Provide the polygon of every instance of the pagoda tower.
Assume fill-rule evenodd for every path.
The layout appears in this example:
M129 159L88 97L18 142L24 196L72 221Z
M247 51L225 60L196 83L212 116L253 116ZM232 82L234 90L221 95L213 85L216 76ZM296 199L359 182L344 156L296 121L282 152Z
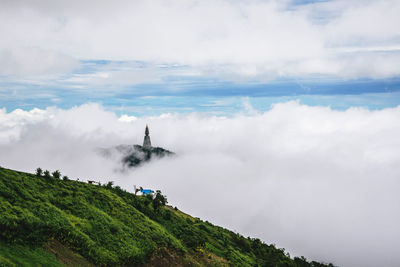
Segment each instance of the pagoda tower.
M149 133L148 125L146 123L145 134L143 144L143 148L147 148L147 149L151 148L151 143Z

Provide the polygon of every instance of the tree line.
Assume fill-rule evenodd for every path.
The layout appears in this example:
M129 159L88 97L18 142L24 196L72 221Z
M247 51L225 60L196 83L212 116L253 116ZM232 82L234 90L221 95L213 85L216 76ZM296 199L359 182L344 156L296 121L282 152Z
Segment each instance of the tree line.
M145 196L149 203L151 202L153 205L154 210L157 211L161 206L165 206L168 203L167 198L160 190L156 190L155 194L149 194ZM38 167L35 173L37 177L43 177L47 179L51 179L52 178L57 179L61 179L65 181L66 181L70 180L68 176L62 176L60 171L58 170L51 172L48 170L43 170L42 168ZM116 193L120 195L128 192L124 190L119 186L114 186L114 185L113 181L109 181L107 184L103 184L103 187L107 188L107 189L115 191ZM134 193L135 197L138 191L136 188ZM101 186L101 182L98 182L98 185ZM140 189L144 189L141 186Z

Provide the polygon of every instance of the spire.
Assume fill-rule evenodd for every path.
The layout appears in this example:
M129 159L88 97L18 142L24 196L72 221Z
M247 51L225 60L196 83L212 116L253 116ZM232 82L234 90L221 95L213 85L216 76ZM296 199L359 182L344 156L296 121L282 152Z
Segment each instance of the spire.
M146 123L145 134L143 144L143 148L151 148L151 143L149 133L148 125Z

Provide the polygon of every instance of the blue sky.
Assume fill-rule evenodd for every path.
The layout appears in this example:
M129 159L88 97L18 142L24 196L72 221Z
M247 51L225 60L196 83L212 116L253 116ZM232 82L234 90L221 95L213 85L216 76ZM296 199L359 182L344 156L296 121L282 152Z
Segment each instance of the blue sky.
M247 103L260 112L269 109L273 103L292 100L298 100L305 104L330 106L335 109L344 109L355 106L376 109L400 105L400 37L398 12L400 8L399 1L244 1L188 1L184 6L178 1L133 2L121 0L114 3L67 1L58 3L18 1L5 3L0 14L0 33L4 40L0 45L0 107L9 110L53 107L68 108L90 102L96 102L119 114L140 115L158 114L168 112L191 112L195 111L223 114L246 112Z
M26 110L55 106L66 109L89 102L101 103L107 109L115 112L120 115L125 114L138 116L145 115L155 115L171 112L205 112L224 115L240 112L247 112L246 105L250 104L254 109L260 112L266 111L275 103L297 100L304 104L329 106L335 109L346 109L350 107L362 107L372 109L380 109L388 107L394 107L400 104L400 78L396 77L377 79L366 78L356 79L329 78L325 77L281 78L265 82L255 81L226 81L205 77L180 77L175 75L164 76L163 80L152 83L126 84L113 85L108 83L92 85L85 82L75 81L74 77L82 77L95 74L110 65L128 65L128 62L96 61L82 61L82 67L71 73L42 81L33 82L4 77L0 84L1 106L10 111L18 108ZM169 74L177 69L185 69L185 67L163 67L164 71ZM135 62L134 64L143 67L145 63Z

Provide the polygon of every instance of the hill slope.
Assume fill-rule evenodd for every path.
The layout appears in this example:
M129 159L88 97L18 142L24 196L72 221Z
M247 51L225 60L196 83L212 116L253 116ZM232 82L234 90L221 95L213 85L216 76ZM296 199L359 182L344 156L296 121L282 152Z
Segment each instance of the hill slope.
M258 239L246 238L238 234L185 214L177 209L165 205L165 198L159 193L155 197L135 196L110 183L100 186L65 179L61 180L50 176L46 177L0 168L0 266L61 266L65 265L76 266L91 266L95 265L122 266L327 266L316 262L309 263L303 258L291 258L281 249L265 244Z

